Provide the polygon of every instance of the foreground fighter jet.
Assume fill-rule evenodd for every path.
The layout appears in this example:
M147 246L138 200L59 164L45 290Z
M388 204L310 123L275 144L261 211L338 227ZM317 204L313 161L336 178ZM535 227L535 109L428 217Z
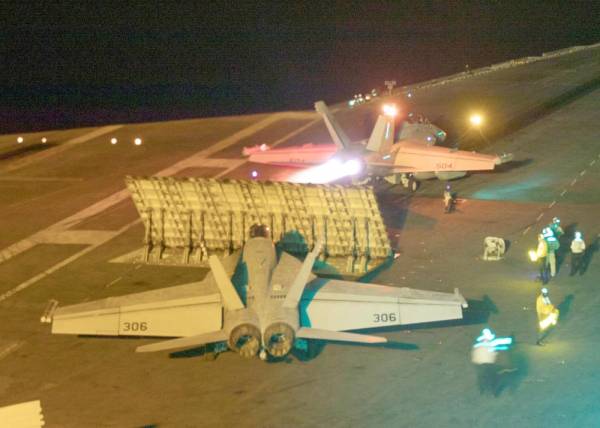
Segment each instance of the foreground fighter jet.
M417 189L420 181L432 178L437 178L445 181L465 176L468 171L485 170L493 170L495 166L512 160L512 155L495 156L437 146L434 144L443 142L446 136L445 132L427 121L403 122L397 142L395 140L394 120L397 112L395 106L385 105L383 113L379 116L369 140L352 144L323 101L319 101L315 103L316 112L321 113L334 144L308 144L298 147L271 149L266 145L244 148L243 153L251 162L292 167L302 167L325 164L319 171L326 171L325 177L336 179L349 175L365 174L369 177L380 177L393 184L402 184L413 192ZM302 182L320 182L320 174L307 170L307 174L301 174L297 181ZM340 168L340 174L332 174L332 170Z
M314 262L320 251L319 242L302 262L284 251L278 258L267 227L256 225L251 228L250 238L241 251L236 252L220 261L214 254L209 260L211 271L202 282L183 285L57 308L47 321L52 322L52 333L94 335L173 337L178 338L137 347L137 352L146 352L200 347L205 345L226 343L226 347L248 358L258 355L263 359L270 357L280 358L288 354L299 339L341 341L370 344L387 342L385 337L346 332L350 330L456 319L462 319L462 309L468 305L457 290L452 294L317 278L311 273Z

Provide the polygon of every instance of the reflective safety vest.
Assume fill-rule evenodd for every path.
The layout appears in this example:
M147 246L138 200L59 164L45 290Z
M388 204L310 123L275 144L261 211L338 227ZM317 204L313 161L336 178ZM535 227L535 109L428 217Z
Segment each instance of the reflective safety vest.
M536 253L538 259L543 258L547 256L547 252L548 250L546 241L542 239L542 240L539 241Z
M548 252L554 252L558 250L560 246L559 241L554 237L549 237L545 239L548 245Z
M556 309L548 297L540 294L536 301L536 310L539 322L545 319Z

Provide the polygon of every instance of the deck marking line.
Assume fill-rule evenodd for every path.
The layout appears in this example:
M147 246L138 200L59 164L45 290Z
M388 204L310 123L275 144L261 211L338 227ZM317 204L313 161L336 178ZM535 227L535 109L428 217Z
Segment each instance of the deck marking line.
M11 353L15 351L24 345L25 342L14 342L6 347L0 351L0 360L4 359L6 357Z
M106 285L105 284L105 288L107 288L116 283L122 279L122 276L121 276L117 278L112 281Z

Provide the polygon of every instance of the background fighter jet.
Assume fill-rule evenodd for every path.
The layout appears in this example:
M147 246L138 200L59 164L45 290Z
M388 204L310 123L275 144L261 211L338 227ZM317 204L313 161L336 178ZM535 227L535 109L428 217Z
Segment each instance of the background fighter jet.
M214 254L209 260L211 271L202 282L183 285L58 308L51 318L53 333L100 335L178 337L174 339L138 347L137 352L145 352L199 347L207 344L226 343L228 348L248 358L259 354L263 360L269 356L279 358L288 354L298 339L332 340L360 343L386 343L385 337L345 332L350 330L455 319L462 319L462 308L468 305L457 289L453 294L316 278L311 271L320 250L319 242L302 262L284 251L278 258L267 227L255 225L251 230L250 237L241 251L232 254L221 261ZM232 277L236 278L237 285L232 284Z
M437 146L434 145L445 140L446 134L438 127L426 121L419 121L415 123L404 121L396 143L394 125L397 109L391 105L385 105L368 140L352 144L323 101L315 102L315 108L322 116L334 143L330 144L308 144L298 147L271 149L265 145L245 148L243 153L251 162L284 166L301 167L313 165L322 165L318 168L305 170L291 181L320 183L335 180L349 175L354 176L363 174L369 177L381 177L393 184L401 184L413 191L417 190L419 181L434 178L446 181L465 176L468 171L483 170L492 170L497 165L512 160L512 155L495 156Z

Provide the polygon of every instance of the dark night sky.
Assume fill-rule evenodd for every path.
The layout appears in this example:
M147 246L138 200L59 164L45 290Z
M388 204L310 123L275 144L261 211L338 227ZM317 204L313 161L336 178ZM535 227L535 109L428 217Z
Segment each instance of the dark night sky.
M457 72L467 63L474 67L580 44L600 42L600 7L597 2L414 2L364 2L339 1L315 2L140 2L46 2L42 5L27 1L12 4L3 1L0 11L2 22L0 45L0 133L100 123L139 121L235 114L291 109L310 109L314 100L339 101L376 86L391 78L406 84Z

